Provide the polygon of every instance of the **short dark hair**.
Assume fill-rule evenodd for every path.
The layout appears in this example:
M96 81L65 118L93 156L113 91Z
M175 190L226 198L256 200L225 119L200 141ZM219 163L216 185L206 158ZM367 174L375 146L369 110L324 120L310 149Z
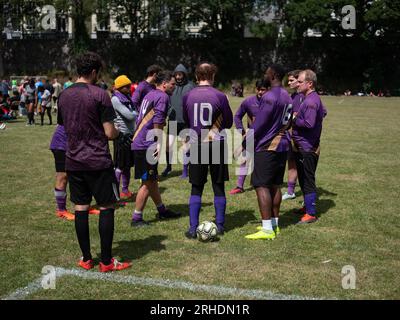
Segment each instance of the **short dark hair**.
M156 85L160 85L164 82L169 82L174 76L173 72L168 70L163 70L165 71L158 72L155 81Z
M198 81L208 81L212 80L214 75L216 74L218 70L217 66L211 63L207 62L202 62L197 65L195 72L196 77Z
M299 75L302 70L296 70L298 69L294 70L293 70L289 72L288 72L287 76L288 74L288 77L292 76L297 79Z
M261 79L257 81L256 84L256 88L268 88L270 85L266 79Z
M155 75L153 74L157 74L162 71L162 68L158 65L152 65L148 67L146 71L146 77L149 77Z
M75 62L78 76L89 76L94 69L98 73L103 66L104 66L102 59L97 53L91 52L85 52L77 57Z
M273 71L276 77L277 78L282 81L285 75L285 73L284 69L281 65L277 64L273 64L268 67Z

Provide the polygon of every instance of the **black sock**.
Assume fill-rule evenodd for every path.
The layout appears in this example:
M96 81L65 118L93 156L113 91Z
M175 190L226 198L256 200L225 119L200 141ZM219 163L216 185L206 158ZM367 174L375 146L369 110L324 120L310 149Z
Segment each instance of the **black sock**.
M44 112L40 112L41 124L42 126L44 123Z
M47 113L49 120L49 124L52 125L52 121L51 108L47 108Z
M83 259L85 262L92 259L92 257L90 251L90 243L89 230L88 211L75 211L75 227L78 240L83 255Z
M99 230L101 242L101 260L104 265L108 265L111 263L112 255L112 246L114 230L114 209L100 210L99 226Z
M166 152L167 169L167 170L171 170L171 164L169 163L171 163L170 159L171 161L170 156L170 152Z

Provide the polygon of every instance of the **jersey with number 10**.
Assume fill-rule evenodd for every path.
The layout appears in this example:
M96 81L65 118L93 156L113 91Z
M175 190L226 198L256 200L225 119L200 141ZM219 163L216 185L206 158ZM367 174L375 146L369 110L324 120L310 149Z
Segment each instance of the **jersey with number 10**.
M254 131L254 144L256 152L266 151L285 152L289 150L289 139L287 134L287 130L290 123L292 111L292 100L288 93L284 88L279 86L280 87L274 87L266 93L263 96L260 103L260 108L255 121L252 127Z
M196 132L197 136L201 136L202 130L209 130L212 134L209 140L224 140L223 136L219 134L222 130L231 128L233 123L233 115L227 98L225 94L210 86L198 86L187 93L183 98L183 117L187 127Z

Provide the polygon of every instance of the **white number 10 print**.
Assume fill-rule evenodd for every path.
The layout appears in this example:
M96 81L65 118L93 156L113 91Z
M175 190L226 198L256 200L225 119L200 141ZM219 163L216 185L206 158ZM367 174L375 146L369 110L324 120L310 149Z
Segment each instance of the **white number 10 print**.
M194 107L194 127L198 126L198 119L199 119L202 126L208 126L212 124L212 105L209 103L200 103L200 110L199 108L199 104L195 102ZM204 116L204 111L207 109L208 111L208 117L206 120Z

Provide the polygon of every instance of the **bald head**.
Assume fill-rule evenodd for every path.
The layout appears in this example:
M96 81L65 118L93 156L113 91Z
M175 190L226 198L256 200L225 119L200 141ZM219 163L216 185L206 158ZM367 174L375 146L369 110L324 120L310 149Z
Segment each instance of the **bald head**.
M206 62L201 62L203 63L198 64L195 71L195 74L198 81L207 81L211 83L214 82L214 79L217 72L217 68L214 64Z

